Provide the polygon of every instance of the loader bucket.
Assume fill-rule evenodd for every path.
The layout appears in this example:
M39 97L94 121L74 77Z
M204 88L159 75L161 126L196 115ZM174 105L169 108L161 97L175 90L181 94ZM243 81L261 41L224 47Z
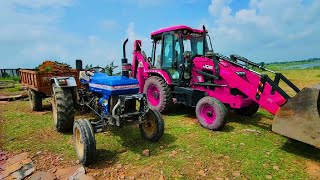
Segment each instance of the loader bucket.
M272 131L287 137L309 144L314 146L320 148L320 93L319 95L320 88L320 84L315 86L302 89L298 94L292 98L288 100L286 104L282 106L275 116L273 122L272 127Z

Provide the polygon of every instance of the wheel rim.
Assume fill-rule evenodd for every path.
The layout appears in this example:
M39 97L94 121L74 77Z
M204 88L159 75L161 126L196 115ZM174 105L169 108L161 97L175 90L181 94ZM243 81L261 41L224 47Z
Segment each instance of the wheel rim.
M157 86L153 85L150 85L148 88L147 92L147 96L149 103L153 106L157 106L160 102L160 92Z
M154 134L157 130L156 116L150 111L149 111L146 116L146 121L143 125L143 130L146 136L149 137L153 136Z
M207 104L203 104L200 108L200 115L203 120L208 124L213 124L215 122L216 118L216 114L213 107L211 105Z
M84 147L82 137L79 129L77 128L75 128L75 146L77 154L80 159L82 159L84 152Z
M54 123L55 127L57 124L57 111L56 102L56 98L54 95L52 98L52 110Z

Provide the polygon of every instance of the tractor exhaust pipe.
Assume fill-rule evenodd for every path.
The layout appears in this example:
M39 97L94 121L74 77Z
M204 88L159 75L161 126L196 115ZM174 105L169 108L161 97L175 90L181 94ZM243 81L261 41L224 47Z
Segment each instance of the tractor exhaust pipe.
M82 60L78 59L76 61L76 68L78 71L82 71L83 69Z
M128 41L128 39L126 39L123 44L123 52L122 67L122 76L129 77L129 70L131 69L128 69L128 64L129 66L128 61L128 59L126 57L126 45Z

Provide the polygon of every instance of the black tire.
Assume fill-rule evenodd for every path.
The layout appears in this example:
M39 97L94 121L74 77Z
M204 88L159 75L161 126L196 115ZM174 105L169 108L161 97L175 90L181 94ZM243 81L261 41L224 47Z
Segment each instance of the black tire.
M144 87L144 91L142 91L146 94L148 101L148 103L151 108L155 109L161 113L167 111L170 104L172 104L172 92L170 88L166 82L161 78L156 76L150 76L146 81ZM152 87L156 87L158 90L157 95L153 95L149 93L151 92L148 93L148 89ZM158 96L159 102L160 103L152 103L152 100L149 98L157 98L154 96Z
M96 154L96 144L94 132L92 127L89 121L85 119L82 119L75 121L73 127L73 134L74 144L77 156L80 162L84 165L88 165L94 162Z
M28 91L28 95L31 109L34 111L41 111L42 109L42 97L41 93L38 92L34 90L30 89Z
M227 109L223 103L222 103L218 100L212 97L208 96L206 96L199 100L196 106L196 115L198 119L198 120L202 127L212 130L219 130L223 128L225 126L226 122L226 118L225 118L227 111Z
M73 126L75 113L72 93L72 89L68 88L54 87L54 94L52 97L52 102L51 100L52 106L54 124L56 128L59 132L66 132L71 131Z
M142 136L146 139L152 142L155 142L159 140L162 136L164 132L164 121L161 116L161 115L158 111L151 109L150 108L148 112L146 115L146 122L138 125Z
M259 104L253 101L252 102L249 106L238 109L235 109L235 112L240 115L245 116L251 116L255 114L258 110L259 108Z

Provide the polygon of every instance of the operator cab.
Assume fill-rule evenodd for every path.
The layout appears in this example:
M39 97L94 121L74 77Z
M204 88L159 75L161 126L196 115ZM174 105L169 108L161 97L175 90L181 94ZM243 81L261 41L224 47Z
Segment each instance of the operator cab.
M200 56L209 55L212 51L212 47L210 38L206 31L202 30L194 29L187 26L173 26L175 27L166 28L156 31L151 34L151 39L153 40L153 44L152 57L150 61L150 66L154 69L161 69L167 71L170 75L173 83L181 85L187 85L190 81L191 76L192 62L194 58ZM210 47L209 49L208 42L210 42Z

